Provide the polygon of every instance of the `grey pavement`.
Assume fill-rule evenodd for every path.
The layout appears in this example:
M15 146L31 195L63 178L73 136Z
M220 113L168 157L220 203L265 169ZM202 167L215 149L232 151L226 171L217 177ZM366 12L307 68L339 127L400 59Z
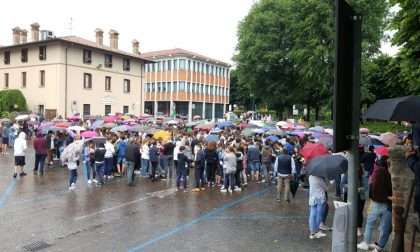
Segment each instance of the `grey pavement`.
M0 251L68 251L235 251L330 251L332 232L322 239L310 240L307 221L308 210L306 195L300 187L294 200L290 203L276 203L275 186L251 183L240 193L221 193L218 187L207 187L205 192L193 193L190 187L188 192L176 191L174 180L152 182L145 178L136 178L134 187L127 187L125 178L115 178L100 188L87 184L80 166L76 190L72 192L68 191L69 170L60 167L48 168L43 176L32 174L34 157L31 145L27 155L26 177L13 179L13 155L0 155L0 208L1 236ZM331 225L333 212L331 208L327 223ZM45 248L36 250L44 244Z

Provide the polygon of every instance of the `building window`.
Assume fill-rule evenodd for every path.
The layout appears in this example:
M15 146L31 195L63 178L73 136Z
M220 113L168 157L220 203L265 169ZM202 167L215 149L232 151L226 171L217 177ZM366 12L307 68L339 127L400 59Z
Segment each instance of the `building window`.
M105 67L110 67L108 68L112 67L112 55L108 54L105 54L105 63L104 61Z
M203 94L204 92L204 84L201 84L200 93Z
M105 115L107 115L111 113L111 105L105 105Z
M128 71L130 71L130 59L124 58L123 61L123 70Z
M188 60L187 63L187 70L191 70L191 60Z
M196 88L195 87L196 84L194 83L192 83L192 93L195 93Z
M226 76L228 79L229 75L229 69L226 69Z
M40 70L40 87L45 87L45 70Z
M214 90L212 85L211 87L210 85L210 94L213 95L214 94L213 91Z
M26 72L22 72L21 75L21 84L22 88L26 88Z
M91 54L91 50L87 49L84 49L83 52L83 63L88 63L89 65L92 61Z
M190 92L191 88L191 83L189 82L187 82L187 87L186 91L189 92Z
M154 72L156 68L156 64L158 63L153 63L152 66L152 72Z
M4 73L4 88L9 88L9 73Z
M84 73L84 89L91 89L92 87L92 75L88 73Z
M185 82L184 81L180 81L179 84L179 91L185 91Z
M123 86L124 84L123 90L124 92L129 93L130 91L130 80L128 79L124 79L124 83Z
M123 106L123 114L125 114L129 113L129 106Z
M10 64L10 51L5 51L4 54L4 59L3 57L4 64Z
M161 71L161 66L162 62L160 60L157 64L157 70L160 71Z
M27 48L23 48L22 50L21 48L21 62L27 62L28 60L28 50Z
M156 92L155 91L155 83L152 83L152 93Z
M39 60L46 60L46 50L47 50L46 46L39 46Z
M205 94L209 94L209 85L205 85Z
M185 62L186 64L185 59L180 59L179 62L179 70L185 70L185 66L186 68L185 64Z
M162 82L162 92L166 92L166 82Z
M214 67L215 66L211 65L210 70L210 74L213 75L214 75Z
M89 116L90 114L90 104L83 104L83 116Z
M192 67L194 69L192 69L194 73L196 70L196 62L194 61L192 63Z
M178 91L177 84L177 82L173 82L173 90L174 92Z
M171 86L171 82L168 82L167 84L167 88L168 92L171 92L172 88Z
M105 76L105 91L111 91L111 77L109 76Z
M207 73L205 71L205 67L204 63L201 63L201 72L203 73Z
M178 60L175 59L173 60L174 64L174 70L178 70Z
M161 92L161 84L159 81L157 84L157 92Z
M38 112L37 110L38 114L42 114L43 116L44 112L44 105L38 105Z
M145 64L145 72L149 72L149 64Z
M149 93L150 93L150 83L147 83L146 86L146 92Z
M168 70L171 70L172 68L172 60L168 60Z
M166 71L166 61L162 61L162 71Z

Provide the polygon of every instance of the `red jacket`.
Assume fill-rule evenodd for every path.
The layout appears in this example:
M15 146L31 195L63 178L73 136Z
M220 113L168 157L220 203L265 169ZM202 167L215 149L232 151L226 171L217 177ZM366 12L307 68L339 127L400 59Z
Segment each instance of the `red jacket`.
M41 132L39 131L38 131L35 138L34 143L35 154L46 154L47 148L47 142L46 138L43 137Z

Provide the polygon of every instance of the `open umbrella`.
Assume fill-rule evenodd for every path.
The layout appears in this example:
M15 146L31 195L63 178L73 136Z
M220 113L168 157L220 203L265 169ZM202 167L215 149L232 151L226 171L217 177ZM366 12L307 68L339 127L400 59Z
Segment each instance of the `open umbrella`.
M380 139L383 143L388 145L391 146L397 145L398 141L398 138L396 134L390 132L386 132L386 133L381 134Z
M325 128L321 126L317 126L309 128L310 131L319 132L319 133L323 133L325 132Z
M379 154L383 156L388 156L388 148L384 146L382 146L375 148L374 151Z
M20 115L15 118L16 121L23 120L28 120L29 119L29 115Z
M193 118L193 120L197 120L201 119L201 116L197 115L196 114Z
M193 127L198 125L200 123L196 121L194 122L189 122L184 125L187 127Z
M360 128L359 131L361 133L368 133L371 131L367 128Z
M118 126L111 129L110 132L116 133L117 132L123 132L127 131L129 127L125 125L120 125L122 126Z
M333 137L329 135L325 135L318 138L317 144L318 143L322 144L328 149L332 149L333 147Z
M153 135L153 138L158 139L160 138L164 140L169 137L170 137L170 132L162 130L161 130L157 132Z
M102 120L97 120L93 122L90 127L91 129L96 130L96 129L101 127L104 123L104 121Z
M306 127L302 125L295 125L295 129L306 129Z
M212 142L210 141L215 141L217 143L219 142L219 138L215 135L209 135L205 137L204 140L208 143Z
M269 141L275 142L279 140L280 138L275 135L272 135L268 137L267 136L266 140L271 140Z
M80 121L83 119L79 116L72 116L68 119L71 121Z
M328 149L322 144L318 143L314 144L310 143L308 143L300 150L300 154L308 161L318 156L328 154Z
M40 123L39 122L30 120L30 121L27 122L28 125L39 125Z
M140 125L134 125L136 126L132 126L129 130L129 131L134 132L145 132L149 129L150 129L149 127Z
M303 138L305 135L303 131L297 130L293 130L295 131L288 132L287 135L294 136L298 136L299 138Z
M114 123L106 123L102 125L101 124L101 128L110 129L117 127L118 125Z
M275 129L271 129L273 130L270 130L266 132L265 133L265 134L270 135L282 136L282 137L287 135L287 133L283 131Z
M69 130L73 130L77 132L84 131L86 131L86 128L79 126L72 126L68 127Z
M220 128L225 127L230 127L234 125L231 121L223 121L221 122L220 122L216 125Z
M213 134L217 134L222 132L223 131L219 128L215 128L213 129L208 133Z
M253 132L249 129L245 129L243 132L243 134L245 137L249 137L253 136Z
M98 133L94 131L84 131L86 132L82 132L80 135L85 138L90 138L99 136L98 135Z
M372 104L368 109L362 116L364 118L374 119L386 121L420 121L420 96L407 96L403 97L389 99L379 100Z
M174 125L180 123L176 120L170 120L165 122L170 125Z
M258 125L256 126L261 127L265 126L263 121L253 120L249 122L249 124Z
M62 123L58 123L54 125L56 127L63 128L67 128L70 126L68 124Z
M104 117L103 121L106 123L111 123L115 122L116 118L112 117Z
M42 132L43 134L46 134L47 132L51 130L51 131L56 132L65 132L66 130L66 128L63 128L54 126L50 126L45 132L45 133L44 132L43 130Z
M281 127L281 126L289 124L285 121L280 121L276 123L276 125Z
M309 161L306 167L308 173L315 176L326 177L333 177L347 172L348 166L348 162L346 158L341 155L333 155L328 154L316 157Z
M359 144L362 144L366 146L372 145L377 146L382 146L385 144L379 140L379 139L368 136L362 136L364 137L360 137L359 142Z
M239 125L241 126L239 127L248 128L249 126L249 125L245 123L243 123Z
M162 130L160 129L155 128L152 128L148 129L145 133L148 135L153 135L158 132Z
M255 128L257 129L252 129L251 131L256 134L260 134L265 132L265 131L259 128Z
M93 137L91 138L85 139L84 143L86 143L92 141L94 142L96 146L100 143L101 143L105 144L106 142L106 138L102 137Z
M60 158L63 161L69 160L73 160L79 155L80 155L82 144L83 146L83 141L79 140L73 142L64 148L63 152L61 153Z

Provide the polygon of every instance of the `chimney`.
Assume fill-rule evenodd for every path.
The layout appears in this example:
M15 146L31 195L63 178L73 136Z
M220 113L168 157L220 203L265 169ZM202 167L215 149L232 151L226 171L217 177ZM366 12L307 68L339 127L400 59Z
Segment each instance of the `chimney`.
M27 43L27 35L28 31L26 29L22 29L24 30L21 30L20 35L20 43Z
M16 27L12 29L13 33L13 45L21 44L20 43L20 31L21 31L19 27Z
M132 53L137 55L140 54L139 49L139 42L135 39L133 39L132 42Z
M99 28L97 28L95 29L96 39L96 44L102 46L103 44L103 30Z
M36 23L31 24L31 40L32 42L36 42L39 41L39 30L40 26L39 24L35 22Z
M118 35L119 35L118 31L114 30L110 30L109 32L110 38L110 47L113 49L118 49Z

